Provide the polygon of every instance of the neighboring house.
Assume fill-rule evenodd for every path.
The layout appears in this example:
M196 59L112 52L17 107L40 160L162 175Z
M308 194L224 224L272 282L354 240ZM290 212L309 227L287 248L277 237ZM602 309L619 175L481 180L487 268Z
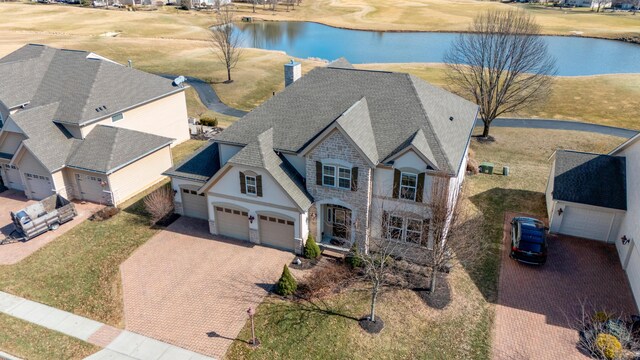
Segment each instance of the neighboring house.
M311 234L325 247L345 251L356 241L365 245L370 237L391 237L400 242L428 245L430 217L424 211L432 196L433 183L444 184L451 200L455 200L465 174L469 142L478 106L409 74L355 69L346 60L342 59L323 67L314 69L301 78L300 63L285 64L286 88L224 131L207 146L190 159L167 172L176 192L176 211L185 215L208 220L211 233L298 252Z
M68 198L110 204L118 204L162 179L161 173L172 166L170 146L189 139L186 105L184 89L163 78L123 66L92 53L81 51L56 49L41 45L27 45L0 59L0 119L4 120L0 134L0 173L5 186L22 191L31 199L41 199L56 192Z
M576 236L616 244L621 263L627 274L636 302L640 306L640 220L640 155L640 134L636 136L621 145L608 154L592 154L568 151L556 151L546 193L551 232Z

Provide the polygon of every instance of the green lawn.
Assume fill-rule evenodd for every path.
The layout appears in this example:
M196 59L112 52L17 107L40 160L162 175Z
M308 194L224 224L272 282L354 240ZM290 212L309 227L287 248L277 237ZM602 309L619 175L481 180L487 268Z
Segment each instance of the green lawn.
M498 175L478 175L467 178L466 203L485 218L486 239L489 243L490 253L474 268L456 267L450 277L453 300L444 310L429 309L411 291L396 291L385 293L379 303L379 314L385 322L385 328L381 334L372 336L363 332L355 320L366 314L369 298L365 292L353 291L331 296L313 304L285 301L270 296L257 309L256 328L261 344L260 349L250 350L243 341L250 337L249 326L245 327L227 354L228 359L262 359L285 358L324 359L367 359L371 358L392 359L486 359L490 357L492 323L497 292L497 278L499 271L499 246L502 234L502 222L505 211L517 211L545 217L544 194L550 163L546 160L558 147L600 152L612 149L624 140L616 137L563 131L494 128L493 133L497 139L495 143L483 144L473 141L472 146L479 161L492 161L499 167L507 164L512 168L510 177Z
M99 348L85 342L4 314L0 314L0 349L12 355L31 360L70 359L81 359L99 350Z
M100 222L85 221L17 264L0 267L0 289L7 292L49 305L118 327L123 327L122 300L119 266L132 252L158 232L149 226L149 219L143 210L140 199L146 194L144 192L123 205L124 210L109 220ZM173 149L175 163L179 162L202 145L202 141L188 141Z

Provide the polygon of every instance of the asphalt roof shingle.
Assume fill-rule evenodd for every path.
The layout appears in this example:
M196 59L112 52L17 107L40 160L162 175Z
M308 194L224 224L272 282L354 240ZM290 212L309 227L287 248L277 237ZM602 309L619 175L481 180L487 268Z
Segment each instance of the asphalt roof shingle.
M191 156L164 173L164 175L183 178L193 180L204 183L220 169L219 147L218 143L210 142L209 144L205 145Z
M624 157L562 150L558 150L555 155L553 199L615 209L627 210L626 193L626 162Z
M455 175L461 164L477 114L477 106L457 96L422 81L407 74L342 68L323 67L314 69L232 125L217 137L217 141L245 145L267 129L274 128L274 150L290 152L298 152L334 121L360 100L365 97L378 158L381 162L398 151L398 147L406 143L418 130L422 130L437 167L441 170Z

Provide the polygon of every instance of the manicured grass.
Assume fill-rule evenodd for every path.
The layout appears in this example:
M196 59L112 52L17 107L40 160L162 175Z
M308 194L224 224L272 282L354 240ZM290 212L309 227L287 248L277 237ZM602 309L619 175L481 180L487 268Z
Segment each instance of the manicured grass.
M191 139L177 146L172 149L172 156L174 164L178 164L187 157L197 150L206 143L206 141L200 140L195 140Z
M479 161L493 161L500 170L503 165L511 165L511 174L508 178L500 175L478 175L467 178L466 203L485 219L485 230L490 252L475 268L456 267L450 276L453 298L452 302L443 310L428 308L411 291L396 291L385 293L379 303L379 314L385 322L385 329L378 335L371 336L361 330L355 319L366 314L369 300L367 292L353 291L331 296L313 304L285 301L269 296L257 309L256 330L261 343L260 349L251 350L242 341L250 338L250 330L247 325L227 354L228 359L246 358L251 359L290 358L319 359L361 359L372 358L395 359L490 359L491 333L495 302L497 298L497 279L499 271L499 246L502 235L502 222L505 211L520 211L543 217L545 212L543 192L545 188L550 164L547 160L556 148L569 148L590 151L608 151L624 140L609 136L563 131L494 128L496 143L482 144L473 141L472 146Z
M99 350L99 348L85 342L13 317L4 314L0 314L0 349L12 355L31 360L68 359L81 359Z
M122 299L119 266L136 249L158 232L151 227L140 200L145 194L143 193L123 205L124 210L109 220L103 221L85 221L17 264L0 267L0 288L4 291L36 301L115 326L123 327ZM174 148L174 157L178 162L203 143L201 142L189 141Z
M609 75L574 77L555 77L552 94L546 103L540 106L529 108L515 114L507 114L516 117L526 117L560 119L578 120L613 126L635 129L640 129L640 74L623 74L619 75ZM440 64L365 64L357 67L368 69L407 72L417 76L429 82L454 92L458 92L457 88L451 86L445 76L445 66Z
M186 97L188 113L190 117L199 118L206 116L210 118L216 118L218 121L218 126L225 128L239 119L236 117L230 116L223 114L207 109L201 101L196 91L192 88L188 88L186 91Z

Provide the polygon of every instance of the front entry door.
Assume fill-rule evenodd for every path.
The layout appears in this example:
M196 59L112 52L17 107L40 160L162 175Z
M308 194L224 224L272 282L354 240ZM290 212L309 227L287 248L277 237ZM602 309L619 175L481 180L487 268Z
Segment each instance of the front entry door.
M327 222L332 228L331 234L333 238L349 240L350 239L351 219L351 210L337 205L327 205Z

